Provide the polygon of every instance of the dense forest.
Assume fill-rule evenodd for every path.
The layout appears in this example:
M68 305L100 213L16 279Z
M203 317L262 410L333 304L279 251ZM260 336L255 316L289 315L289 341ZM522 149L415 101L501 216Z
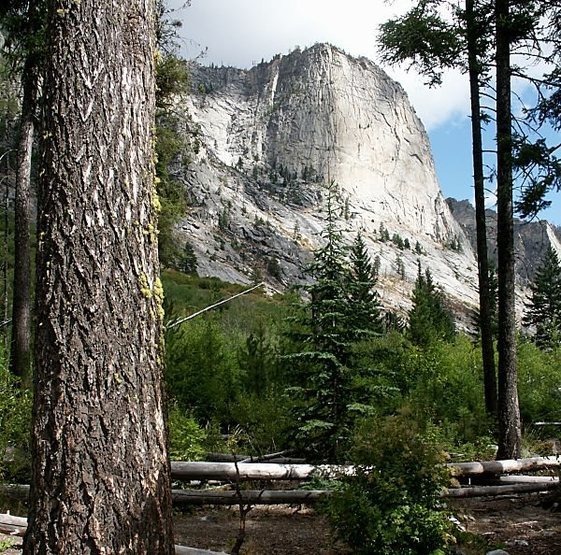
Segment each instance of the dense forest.
M308 285L273 293L257 274L252 288L198 275L192 244L179 241L173 227L187 211L188 196L169 168L173 163L188 166L197 149L196 133L181 133L173 99L189 90L188 64L178 56L173 15L159 2L58 2L10 1L0 9L0 186L1 200L0 399L0 480L31 485L28 528L23 553L172 553L170 460L204 461L209 453L242 454L254 458L277 452L312 463L353 464L359 471L322 484L333 493L323 508L336 534L356 553L446 553L456 532L439 498L449 479L442 464L447 459L476 460L550 454L550 428L535 424L559 420L561 409L561 262L550 247L532 283L521 323L515 322L512 221L514 206L525 217L535 216L546 203L546 192L559 188L561 170L553 147L539 135L541 125L559 131L561 10L556 2L467 1L446 16L447 2L418 1L409 13L382 26L381 50L389 63L409 61L437 85L443 69L457 65L471 75L473 151L477 209L480 310L473 314L472 333L457 330L446 298L427 265L419 263L409 311L398 315L382 305L377 290L378 269L359 232L351 245L342 240L344 202L335 183L325 183L322 242L304 271ZM490 118L478 102L493 91L497 143L496 176L498 196L498 280L487 264L480 132ZM509 62L512 54L546 60L544 75L525 74L536 85L536 106L512 116L510 81L527 69Z

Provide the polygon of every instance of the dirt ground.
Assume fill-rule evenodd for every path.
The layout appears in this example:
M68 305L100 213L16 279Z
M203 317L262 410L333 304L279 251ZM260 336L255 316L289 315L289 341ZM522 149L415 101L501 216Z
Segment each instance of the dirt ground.
M474 540L458 546L458 552L468 555L484 554L491 549L502 548L511 555L550 555L561 554L561 513L544 510L540 504L540 497L536 495L527 495L517 498L489 499L484 498L457 500L449 503L449 508L468 532L479 536ZM306 554L331 555L352 553L342 545L335 543L331 536L327 522L311 509L298 510L286 506L255 508L247 515L246 538L242 552L248 555L271 555ZM236 509L197 509L191 514L176 515L176 542L213 550L229 552L234 544L238 531L239 519Z
M299 509L286 506L254 507L247 515L245 539L241 553L249 555L265 554L270 555L295 554L307 554L330 555L350 553L349 550L335 544L330 534L329 526L324 518L311 509ZM175 539L176 543L219 551L230 552L236 540L239 529L239 512L233 508L219 508L212 510L206 509L196 509L192 514L177 515L175 519Z
M0 533L0 554L5 555L21 555L21 550L22 538L10 536Z
M458 552L468 555L479 555L495 548L502 548L511 555L550 555L561 554L561 513L543 509L540 504L540 497L535 494L515 498L491 499L480 498L476 499L455 500L448 506L467 531L478 536L475 540L460 546ZM335 555L350 554L350 550L334 541L324 518L311 509L301 509L285 506L255 507L247 514L245 539L241 553L248 555L286 555L290 554L323 555ZM240 529L237 509L218 508L200 508L188 513L176 513L175 518L175 543L230 553ZM13 538L0 534L0 547L5 539L14 542L13 546L4 551L0 550L1 555L21 555L21 538Z
M461 500L457 500L450 504L451 509L466 529L480 536L488 548L502 548L511 555L552 555L561 554L561 513L544 509L541 505L542 495L525 495L514 498L480 498Z

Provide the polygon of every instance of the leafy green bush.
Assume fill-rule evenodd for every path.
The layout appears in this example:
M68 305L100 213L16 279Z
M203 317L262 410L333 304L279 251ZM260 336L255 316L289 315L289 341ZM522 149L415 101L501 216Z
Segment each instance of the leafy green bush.
M441 553L449 539L450 524L445 513L439 509L439 494L449 478L442 464L442 455L429 432L422 432L408 414L392 417L367 419L359 426L354 437L352 458L357 466L357 475L343 477L341 489L334 492L327 503L327 513L336 535L350 546L354 553L361 554L391 555L396 554L404 555Z
M518 382L521 416L523 422L527 424L542 420L559 420L561 416L561 347L550 351L543 351L533 343L526 341L521 341L518 347Z
M7 365L7 358L0 347L0 478L7 477L14 481L21 481L29 483L30 471L30 447L31 413L32 398L31 394L27 389L18 387L17 380L9 373Z
M250 454L261 455L277 451L287 446L287 436L291 421L288 407L290 406L285 397L275 390L265 397L259 397L254 394L242 393L233 411L234 419L243 431L248 443L245 447Z
M0 541L0 554L5 552L5 551L13 546L15 542L12 540L4 540Z
M406 399L419 421L430 421L441 428L442 438L454 445L476 441L479 437L489 435L492 425L485 413L481 357L480 350L471 342L467 336L459 335L450 343L442 341L434 343L425 349L415 348L410 350L409 374L414 381Z
M278 327L289 307L282 296L268 297L257 290L184 323L181 327L168 331L166 339L166 379L169 392L179 410L192 416L207 433L205 443L210 450L224 450L229 453L234 447L250 454L258 455L285 447L288 405L284 395L284 380L278 362L280 334ZM168 316L171 320L196 311L242 291L245 287L223 282L216 278L202 278L184 275L174 271L166 271L163 276ZM226 433L236 445L225 445L221 437Z
M192 416L205 430L212 424L216 438L235 432L236 446L253 455L290 446L288 429L297 427L292 410L299 401L295 396L281 394L295 368L290 356L278 357L301 352L282 333L283 322L300 299L296 295L267 297L257 290L184 324L179 331L170 333L167 339L167 373L168 387L180 410ZM352 379L348 379L349 401L345 407L349 414L349 424L344 433L350 438L353 422L369 415L388 416L407 406L420 426L434 425L441 441L452 452L465 454L465 458L492 457L493 422L486 417L480 348L465 335L459 334L451 341L434 340L427 345L412 345L406 334L393 329L385 334L368 336L352 344L345 364L353 368ZM527 425L538 420L558 420L561 415L561 351L542 351L532 343L522 340L519 344L518 361L520 406L523 422ZM163 277L169 305L175 308L177 317L188 314L241 291L245 287L223 282L216 278L200 278L168 270ZM290 326L293 333L302 335L306 330L298 318L292 318ZM318 423L304 418L300 424L312 426ZM295 385L303 386L302 380L296 375ZM347 458L346 441L341 456ZM318 392L310 391L310 398L314 399Z
M207 434L198 424L193 417L183 412L174 404L170 409L168 421L170 439L170 458L173 460L188 461L193 460L201 460L206 452L205 445Z
M360 369L355 381L361 381L360 388L369 394L369 399L362 399L365 404L369 402L377 414L392 414L400 407L403 401L403 396L410 388L411 384L414 379L411 375L409 362L411 345L407 338L402 334L392 330L385 334L371 337L356 344L353 349L353 360L356 367Z
M191 411L198 421L205 424L218 415L226 423L231 423L230 410L236 399L240 388L234 349L229 348L216 320L211 318L206 319L202 318L185 323L181 330L169 335L166 340L167 347L166 362L166 378L171 394L181 410Z

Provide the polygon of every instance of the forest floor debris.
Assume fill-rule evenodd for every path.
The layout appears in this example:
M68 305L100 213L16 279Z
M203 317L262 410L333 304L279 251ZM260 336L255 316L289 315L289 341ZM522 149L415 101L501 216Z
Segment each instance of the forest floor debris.
M482 498L451 500L447 504L466 529L479 537L475 545L461 546L462 552L468 555L479 555L495 548L502 548L511 555L540 555L561 553L561 514L544 509L540 506L541 495L525 495L513 498ZM256 507L247 515L246 532L246 542L241 552L250 555L275 555L302 554L335 555L352 553L342 545L334 543L327 520L312 509L304 508L300 510L286 506ZM181 543L186 542L199 547L228 551L237 536L238 518L236 508L206 509L194 509L190 514L176 515L176 542Z
M552 555L556 553L561 553L561 513L544 509L541 505L542 495L524 495L511 498L481 498L454 500L448 504L469 532L476 534L485 540L488 548L502 548L511 555Z
M561 514L544 509L540 506L541 495L525 495L513 498L482 498L449 500L448 506L468 532L475 534L478 538L474 545L461 546L461 552L470 555L483 554L494 548L502 548L511 555L549 555L561 552ZM344 555L352 552L333 540L327 520L313 509L284 506L255 507L247 514L246 537L241 553L248 555L283 555L287 554ZM229 552L236 540L239 520L236 508L214 508L206 507L175 514L175 541L179 544L187 544L201 548ZM21 538L0 534L0 554L5 555L21 555ZM13 542L13 546L3 550L4 542Z

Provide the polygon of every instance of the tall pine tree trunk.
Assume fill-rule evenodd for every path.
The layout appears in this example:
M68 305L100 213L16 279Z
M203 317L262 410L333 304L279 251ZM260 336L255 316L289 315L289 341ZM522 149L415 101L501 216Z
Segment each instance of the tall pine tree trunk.
M170 478L166 449L162 378L162 291L158 273L153 147L154 103L154 0L83 0L76 2L49 0L47 62L44 89L44 124L39 193L36 365L33 429L33 464L29 527L24 542L24 554L88 554L99 553L172 554L173 548L171 525Z
M498 343L499 359L498 374L499 398L498 415L499 433L498 458L517 458L520 454L521 429L517 387L515 296L515 269L513 219L513 205L511 93L509 0L496 0L495 6L496 26L497 125L497 218L498 276L499 332Z
M481 338L484 384L485 405L488 415L497 416L497 389L491 316L489 272L485 207L485 185L483 157L480 92L480 78L481 72L478 57L478 35L474 10L474 0L466 0L467 37L471 108L472 142L472 151L474 178L478 271L479 299L479 323Z
M38 69L35 56L30 53L27 57L23 70L22 83L23 93L18 144L15 198L14 261L13 290L12 331L10 358L10 371L21 378L30 376L31 366L31 248L30 237L31 215L31 170L38 86Z
M9 342L8 326L9 320L9 295L8 272L8 255L9 233L9 185L6 181L3 202L3 227L4 225L2 254L3 258L2 267L2 316L0 316L0 333L3 343L2 347L8 352Z

